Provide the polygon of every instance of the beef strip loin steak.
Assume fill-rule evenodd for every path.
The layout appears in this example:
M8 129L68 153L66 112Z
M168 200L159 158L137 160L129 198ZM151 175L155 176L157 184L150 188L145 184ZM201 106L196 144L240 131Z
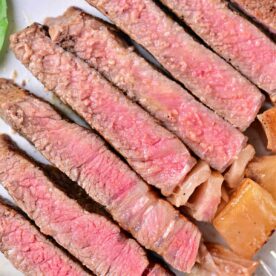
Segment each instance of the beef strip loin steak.
M0 181L21 209L25 211L28 215L36 224L44 234L52 237L62 246L66 249L97 275L142 275L149 265L148 261L143 250L134 240L126 238L121 232L118 226L112 223L104 217L84 210L73 200L69 198L54 185L45 175L42 170L29 160L8 140L6 136L0 136ZM41 105L41 116L46 115L47 110L43 110ZM30 108L30 112L34 109Z
M276 9L275 0L229 0L239 7L239 9L255 19L256 21L260 23L269 30L273 33L276 34Z
M245 137L236 129L213 112L197 101L185 90L179 85L172 81L156 70L141 57L129 47L124 42L119 36L116 29L110 25L94 17L87 14L76 8L69 8L64 15L57 18L50 18L46 20L52 40L78 56L104 75L108 79L126 93L131 99L135 100L165 125L168 129L172 131L202 159L206 161L216 170L223 171L237 157L245 142Z
M148 50L173 76L181 82L198 98L205 104L234 125L242 130L246 129L254 120L260 108L263 101L263 96L257 88L222 59L214 53L197 42L176 22L174 21L151 0L130 0L126 1L118 0L87 0L87 2L99 9L134 40Z
M129 167L107 148L105 144L99 137L88 130L62 119L50 105L32 96L9 82L1 80L0 85L0 116L15 129L32 142L39 151L53 164L75 181L96 201L107 208L114 218L123 228L131 233L145 247L159 254L170 264L177 269L185 272L190 271L195 262L201 237L199 230L167 202L157 197L149 188ZM28 31L35 31L38 26L34 25ZM128 255L122 263L128 262Z
M44 85L47 89L54 92L64 103L69 105L78 113L95 129L120 153L124 156L132 168L148 183L160 189L165 196L170 195L183 181L188 172L192 169L196 162L182 142L173 134L158 124L151 116L135 103L130 100L95 70L73 55L53 43L40 26L34 25L11 37L11 46L16 56Z
M272 98L276 96L276 45L260 30L243 17L228 8L226 1L216 0L160 0L176 13L181 18L209 45L220 55L229 62L259 87L267 92ZM248 0L254 2L258 2L260 7L269 7L262 1ZM275 9L274 7L276 21L276 6Z
M36 227L31 224L25 217L5 203L0 200L0 250L11 262L16 268L28 276L37 276L41 275L56 276L56 275L63 276L88 276L89 274L85 272L82 268L73 261L62 251L49 241L38 231Z

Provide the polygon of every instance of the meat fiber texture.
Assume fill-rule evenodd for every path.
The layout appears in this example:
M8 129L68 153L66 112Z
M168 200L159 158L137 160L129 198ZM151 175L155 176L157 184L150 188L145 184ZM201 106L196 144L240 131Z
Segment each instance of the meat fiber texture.
M151 0L87 0L87 2L96 7L112 20L115 24L128 34L131 38L144 47L171 73L173 77L181 82L198 98L205 104L214 110L220 115L237 127L244 130L253 122L262 104L263 97L256 87L250 83L247 79L242 76L221 58L205 47L194 40L184 29L171 19Z
M141 57L123 42L112 26L81 11L75 8L70 8L63 16L56 18L50 18L46 20L52 40L84 60L90 65L101 72L104 76L126 93L131 99L137 101L147 110L173 132L202 159L207 161L214 168L222 172L237 157L245 143L245 137L236 129L193 98L188 92L156 70Z
M4 84L0 90L0 116L15 129L32 142L37 149L53 164L66 174L71 180L75 181L96 201L107 208L113 217L123 228L131 233L145 247L161 255L167 262L180 271L190 271L195 262L201 237L199 230L167 202L156 197L149 188L125 163L109 150L100 138L88 130L62 119L50 105L13 86ZM138 266L142 263L139 257L136 261L128 249L122 259L117 257L116 263L130 265L132 261L134 266ZM76 233L81 233L88 227L86 218L84 226L77 225L72 229L72 223L68 223L67 227ZM110 248L116 248L107 237L108 245L102 256L106 261L110 259ZM103 239L98 235L102 232L102 226L95 238L102 243L97 246L103 249ZM82 239L88 237L88 232L81 235ZM70 216L72 216L72 208L70 208ZM88 259L93 262L93 257ZM84 216L78 216L81 220Z
M220 55L229 62L259 87L267 92L272 98L276 96L276 45L259 29L243 17L228 8L226 1L216 0L162 0L162 2L175 12L186 23L208 44ZM258 6L267 7L265 3L270 1L236 1L239 2L259 2ZM262 101L260 95L256 95L255 99L258 109ZM276 13L276 7L274 9Z
M27 213L29 217L33 220L44 234L53 237L56 241L84 264L88 268L98 275L141 275L147 268L149 263L142 248L133 240L125 237L120 231L119 227L108 220L105 217L90 213L82 209L75 201L68 198L64 193L57 189L54 185L37 166L28 160L14 148L6 138L2 136L0 140L0 180L13 198L19 207ZM27 105L26 101L21 103Z
M86 276L90 275L84 271L81 267L74 262L62 251L49 241L23 216L6 204L0 201L0 250L12 263L16 268L28 276L37 276L41 275L56 276L56 275L63 276Z
M260 23L269 30L273 33L276 34L276 9L275 0L229 0L235 4L243 11Z
M178 185L181 185L185 177L196 162L182 142L173 134L161 126L145 111L126 97L95 70L79 59L53 43L39 25L34 25L14 36L12 40L12 47L17 57L44 85L48 90L52 90L62 101L70 106L78 113L95 129L120 153L124 156L132 168L148 183L160 189L164 195L170 195Z

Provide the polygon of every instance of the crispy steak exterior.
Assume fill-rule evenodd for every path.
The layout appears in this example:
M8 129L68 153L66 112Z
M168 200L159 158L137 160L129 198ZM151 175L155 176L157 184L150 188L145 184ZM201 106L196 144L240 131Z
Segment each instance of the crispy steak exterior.
M104 217L96 214L90 213L84 210L73 200L69 198L55 186L45 175L42 170L29 160L8 140L6 136L0 136L0 180L21 209L25 211L28 215L36 224L44 234L52 237L62 246L83 263L83 264L97 275L142 275L147 268L149 263L142 248L133 240L125 237L121 232L118 226L112 223ZM42 116L47 114L41 112Z
M220 55L229 62L259 87L267 92L272 97L276 95L276 46L265 34L243 17L228 8L226 1L216 0L160 0L172 10L181 18L211 47ZM268 0L263 1L248 0L242 1L237 0L236 2L258 2L259 10L269 8ZM276 23L276 5L274 8L275 20ZM262 101L259 96L259 108ZM270 7L273 1L275 6L275 1L271 0Z
M178 185L181 185L185 177L196 162L182 142L173 134L161 126L145 111L126 97L95 70L90 67L84 62L55 44L51 40L39 25L34 25L11 37L11 46L16 56L44 85L47 89L54 92L62 101L70 106L79 114L108 141L112 144L115 149L124 156L132 168L148 183L160 189L165 196L170 195Z
M273 33L276 34L276 9L275 0L229 0L232 2L237 5L240 9L241 10L250 16L269 30Z
M62 251L49 241L38 231L36 227L31 224L25 217L0 200L0 250L11 262L16 268L28 276L37 276L41 275L56 276L56 275L63 276L88 276L89 274L85 272L82 268L73 261Z
M222 171L234 160L241 150L245 142L245 138L241 133L228 123L193 98L188 92L156 70L128 46L124 42L116 33L114 27L98 19L87 14L76 8L69 8L63 16L56 18L50 18L46 20L52 40L84 60L90 65L99 71L107 78L127 94L131 99L136 101L173 132L202 159L207 161L211 166L217 170Z
M255 118L263 100L263 97L259 90L222 59L211 51L197 42L180 26L167 15L151 0L87 0L87 2L96 7L112 20L116 25L128 34L131 38L151 52L160 63L177 79L181 82L201 101L234 125L242 130L246 129Z
M80 185L94 200L106 207L116 221L126 230L130 232L141 244L163 256L165 260L178 270L185 271L190 271L195 262L201 236L198 229L167 202L158 198L150 191L148 186L123 162L109 150L100 138L88 130L62 119L50 105L26 93L9 82L0 81L0 114L14 129L18 131L34 144L37 149L42 152L47 159ZM128 255L123 262L128 263Z

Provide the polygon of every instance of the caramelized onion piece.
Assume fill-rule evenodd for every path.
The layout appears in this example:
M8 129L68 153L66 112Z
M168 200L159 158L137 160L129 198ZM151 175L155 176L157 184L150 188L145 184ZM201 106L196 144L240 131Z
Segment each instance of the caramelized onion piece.
M276 107L274 107L264 112L263 114L257 116L262 125L267 137L268 143L267 148L273 152L276 153Z
M212 221L216 213L222 197L221 188L222 190L222 184L224 180L223 176L218 172L212 172L212 173L208 180L197 188L197 189L191 197L186 205L188 207L187 212L194 218L199 221L203 221L208 222Z
M276 155L271 155L273 156L268 156L256 157L250 162L245 172L246 177L250 178L255 181L259 184L270 193L271 193L274 199L276 200Z
M234 162L227 173L225 175L225 180L230 188L235 188L239 186L242 181L243 180L246 167L250 161L254 158L255 154L255 150L253 146L249 144L242 150L242 151L238 157Z
M177 207L184 206L188 201L188 200L198 186L207 181L211 174L211 171L209 166L206 162L202 161L199 161L198 163L192 170L188 175L180 187L178 187L176 191L168 198L169 201Z
M198 262L192 271L191 275L198 276L235 276L239 275L244 276L249 276L253 274L258 266L258 262L253 261L240 257L230 250L222 246L217 244L206 243L201 245L199 252L198 258Z

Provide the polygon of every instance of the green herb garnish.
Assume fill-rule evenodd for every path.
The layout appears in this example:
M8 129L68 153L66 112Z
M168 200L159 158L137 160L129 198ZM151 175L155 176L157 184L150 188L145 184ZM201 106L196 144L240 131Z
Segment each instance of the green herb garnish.
M7 31L8 26L7 11L7 5L6 0L0 0L0 52L2 48L5 40L5 36Z

